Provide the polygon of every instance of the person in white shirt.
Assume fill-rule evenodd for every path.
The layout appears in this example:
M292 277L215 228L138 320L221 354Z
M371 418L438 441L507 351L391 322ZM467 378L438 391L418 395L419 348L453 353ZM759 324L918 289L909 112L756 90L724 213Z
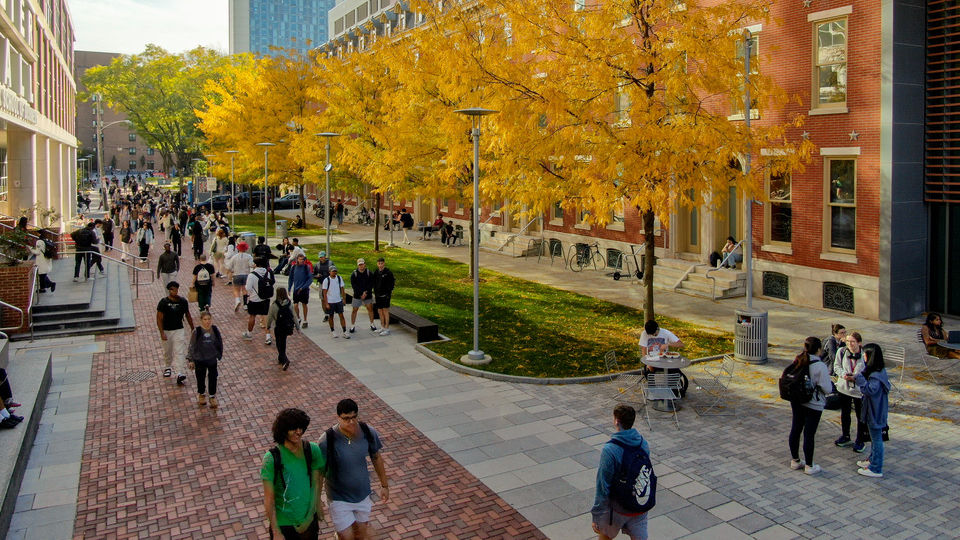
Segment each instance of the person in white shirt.
M253 339L252 332L255 325L257 316L263 316L265 321L269 313L270 303L273 296L273 289L276 281L273 273L269 266L269 260L264 258L255 259L256 268L247 276L245 287L248 298L247 309L249 317L247 327L247 331L242 334L243 339ZM271 334L267 325L263 324L265 331L265 344L272 344ZM264 289L268 291L270 295L260 292Z
M235 300L234 311L239 311L241 304L246 308L248 297L245 287L247 282L248 275L254 266L254 262L253 258L248 252L248 243L240 241L236 246L237 252L230 260L229 269L232 274Z
M656 321L651 320L646 322L639 341L640 346L644 356L652 355L657 356L664 354L671 348L683 348L685 344L674 334L668 330L660 328Z
M341 329L341 333L345 339L350 339L350 334L348 333L344 311L345 287L342 277L339 274L336 266L332 265L329 268L330 275L322 281L321 293L322 303L324 310L329 316L329 323L332 337L339 337L335 331L335 326L334 315L339 314Z
M39 293L45 293L49 287L51 293L56 289L56 284L49 279L48 275L52 270L52 262L50 258L46 257L45 252L46 245L44 239L37 239L34 246L30 250L36 257L36 263L39 282Z

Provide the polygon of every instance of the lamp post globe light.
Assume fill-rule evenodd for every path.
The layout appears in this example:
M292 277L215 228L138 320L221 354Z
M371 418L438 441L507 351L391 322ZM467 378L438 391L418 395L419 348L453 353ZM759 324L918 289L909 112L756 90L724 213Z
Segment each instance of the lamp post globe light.
M235 193L234 170L234 155L240 152L236 150L228 150L224 153L230 154L231 172L231 199L230 203L231 219L231 232L235 231L235 199L236 195Z
M496 113L497 111L476 107L466 109L455 110L454 112L470 117L472 124L471 135L473 142L474 155L473 164L473 185L474 189L472 217L473 227L471 239L473 256L472 263L474 292L473 305L473 349L461 357L461 363L472 365L481 365L489 363L492 359L479 348L479 219L480 215L479 208L479 142L481 133L480 124L482 117Z
M329 132L322 132L313 134L318 137L322 137L325 141L325 147L326 157L324 170L325 172L325 219L327 222L324 227L326 232L326 249L328 261L331 257L330 238L330 226L332 219L330 204L330 172L332 169L332 165L330 161L330 138L339 136L339 133Z
M264 217L264 238L268 239L267 220L267 207L268 185L268 156L269 148L276 145L275 143L267 142L256 143L256 146L264 147L264 193L263 197ZM251 193L251 205L252 203L252 191Z

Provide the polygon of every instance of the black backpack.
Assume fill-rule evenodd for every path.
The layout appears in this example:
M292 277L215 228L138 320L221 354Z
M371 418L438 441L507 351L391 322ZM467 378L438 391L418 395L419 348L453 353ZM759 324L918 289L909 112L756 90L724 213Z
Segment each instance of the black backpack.
M274 291L275 278L272 271L270 269L266 269L265 275L262 276L254 271L254 273L257 277L257 296L262 300L267 300L273 297Z
M286 483L282 473L281 453L278 446L274 446L269 451L273 458L275 484L278 479L282 489L286 490ZM309 482L310 487L312 488L312 473L311 469L312 459L312 450L309 441L302 441L304 454L307 466Z
M280 305L278 302L278 307L276 323L276 329L286 335L290 335L293 333L295 325L295 319L290 305Z
M328 482L332 482L335 477L337 468L337 461L335 447L333 443L335 435L332 427L326 430L327 459L325 473ZM375 446L375 441L368 425L362 421L358 423L368 443L368 454L371 460L376 453Z
M47 240L43 240L44 244L43 249L44 258L45 257L49 259L53 259L56 254L56 250L55 245L51 242Z
M611 439L609 442L623 448L622 457L620 465L610 486L610 498L617 503L625 513L638 514L647 512L655 506L657 479L648 453L643 450L641 446L631 446L619 440Z
M813 399L815 390L810 379L809 364L801 368L792 363L785 368L779 380L779 389L781 398L792 403L807 403Z

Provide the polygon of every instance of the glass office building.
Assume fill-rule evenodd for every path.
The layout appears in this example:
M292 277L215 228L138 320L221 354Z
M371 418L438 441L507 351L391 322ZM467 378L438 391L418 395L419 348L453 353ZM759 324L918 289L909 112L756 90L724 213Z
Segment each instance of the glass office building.
M270 54L271 46L304 50L321 45L328 40L328 12L335 5L335 0L230 0L230 53L253 52L259 54Z

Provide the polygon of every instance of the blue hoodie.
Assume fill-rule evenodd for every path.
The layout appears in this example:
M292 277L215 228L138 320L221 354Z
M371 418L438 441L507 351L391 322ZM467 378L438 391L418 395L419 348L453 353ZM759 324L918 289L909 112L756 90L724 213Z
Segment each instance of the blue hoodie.
M594 523L603 523L602 519L608 519L610 508L609 492L611 483L619 467L623 453L623 449L615 444L608 442L603 446L597 476L595 502L591 511ZM618 440L630 446L640 445L643 450L649 454L649 443L634 428L615 432L611 438Z
M309 288L313 280L313 269L312 265L308 260L303 264L292 264L289 268L288 288L290 292Z
M863 422L873 429L882 428L887 425L888 403L888 393L891 387L886 370L884 369L878 372L870 373L869 378L865 378L862 373L856 375L855 381L862 394L862 414Z

